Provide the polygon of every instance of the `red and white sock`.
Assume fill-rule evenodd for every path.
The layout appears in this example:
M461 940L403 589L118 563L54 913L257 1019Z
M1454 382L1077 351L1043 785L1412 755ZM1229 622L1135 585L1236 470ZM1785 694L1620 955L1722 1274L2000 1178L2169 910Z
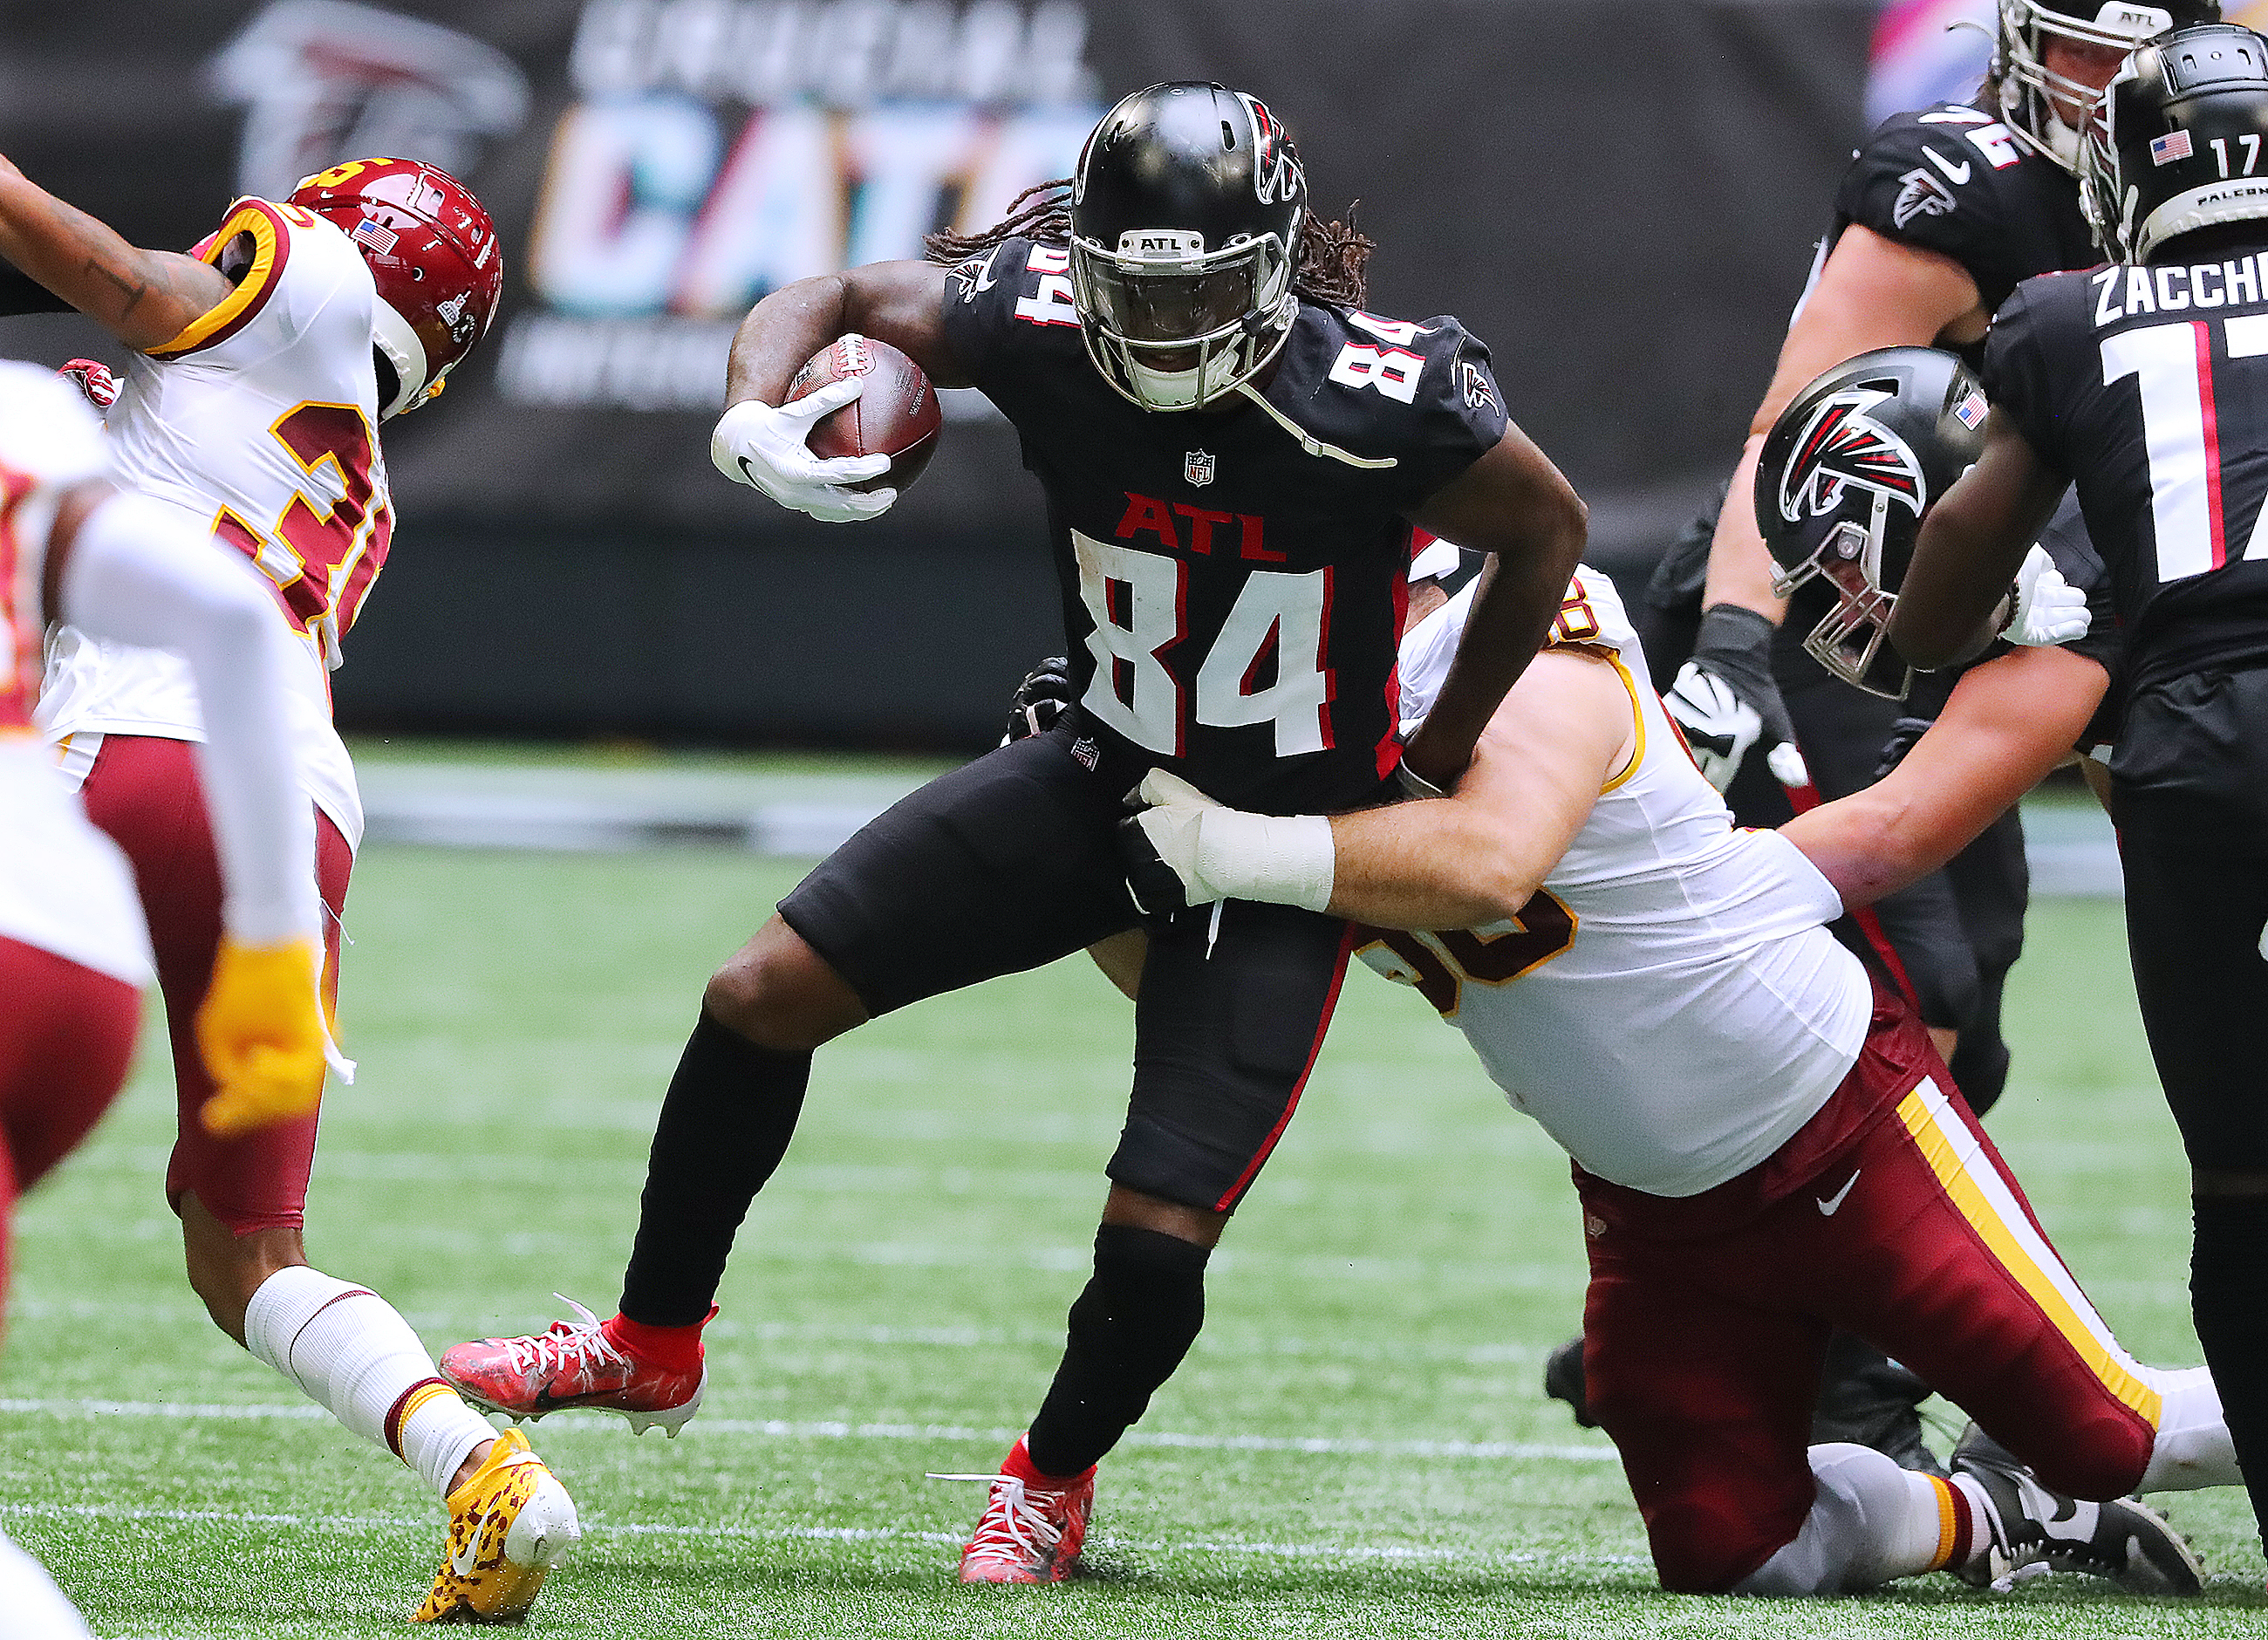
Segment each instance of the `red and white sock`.
M396 1455L446 1499L454 1474L474 1451L494 1438L495 1430L439 1379L422 1342L393 1307L372 1291L299 1265L280 1270L262 1283L247 1305L245 1325L247 1349L335 1416L349 1430Z

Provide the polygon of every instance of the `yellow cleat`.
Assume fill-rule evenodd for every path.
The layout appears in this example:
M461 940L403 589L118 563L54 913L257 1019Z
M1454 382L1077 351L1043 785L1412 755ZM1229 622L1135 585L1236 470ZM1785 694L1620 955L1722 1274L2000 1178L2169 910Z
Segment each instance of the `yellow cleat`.
M498 1434L490 1453L473 1476L446 1498L452 1519L446 1552L428 1597L413 1615L412 1622L511 1622L522 1615L533 1602L549 1570L579 1542L580 1530L573 1502L518 1430Z

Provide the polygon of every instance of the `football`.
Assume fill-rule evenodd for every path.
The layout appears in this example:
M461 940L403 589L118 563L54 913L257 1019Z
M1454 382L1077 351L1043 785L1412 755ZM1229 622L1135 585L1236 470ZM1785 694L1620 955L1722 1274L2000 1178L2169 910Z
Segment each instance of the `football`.
M905 353L888 344L852 333L841 337L808 360L793 378L786 400L791 403L825 385L849 376L864 379L859 398L817 421L807 445L822 460L881 453L892 459L889 471L880 476L848 486L851 489L902 489L918 477L935 452L942 418L939 399L927 376Z

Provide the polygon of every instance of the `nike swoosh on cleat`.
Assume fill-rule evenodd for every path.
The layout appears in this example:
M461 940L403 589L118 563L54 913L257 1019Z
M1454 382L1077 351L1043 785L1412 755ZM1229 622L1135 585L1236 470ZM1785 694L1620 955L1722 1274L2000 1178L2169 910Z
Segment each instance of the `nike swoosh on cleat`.
M466 1548L460 1553L452 1552L447 1563L453 1573L461 1577L470 1577L477 1569L481 1541L485 1526L496 1514L498 1504L493 1501L474 1525Z
M1863 1169L1855 1171L1845 1186L1830 1198L1815 1198L1816 1204L1822 1216L1832 1217L1839 1209L1851 1192Z

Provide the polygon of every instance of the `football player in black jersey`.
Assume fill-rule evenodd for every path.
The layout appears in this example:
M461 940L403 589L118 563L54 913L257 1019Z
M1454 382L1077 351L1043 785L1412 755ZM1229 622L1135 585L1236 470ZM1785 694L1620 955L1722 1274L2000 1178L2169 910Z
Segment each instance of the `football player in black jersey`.
M1885 121L1855 157L1837 196L1835 217L1732 481L1732 494L1747 496L1764 436L1797 391L1830 366L1875 348L1911 345L1948 347L1976 364L1989 319L2019 282L2036 274L2095 265L2100 256L2078 201L2076 134L2088 101L2136 44L2169 27L2217 18L2215 0L2162 0L2146 6L2095 0L2001 0L1993 67L1973 104L1944 104ZM1747 747L1793 735L1820 796L1837 798L1868 783L1900 716L1927 720L1942 702L1942 684L1901 705L1852 690L1810 663L1801 643L1822 612L1808 605L1793 621L1750 508L1728 505L1716 518L1694 657L1667 695L1712 777L1728 787ZM2005 1083L2008 1058L1999 1028L2000 988L2020 950L2027 881L2020 824L2013 812L1936 879L1882 907L1884 926L1915 981L1929 1023L1959 1032L1950 1066L1977 1112L1989 1110ZM1786 816L1752 776L1736 795L1742 819L1757 824Z
M2257 1026L2268 1007L2268 41L2233 25L2182 30L2135 54L2106 92L2088 136L2086 167L2089 211L2119 259L2103 268L2029 280L1999 313L1988 342L1983 377L1994 403L1980 460L1927 518L1889 631L1900 652L1921 667L1957 663L1982 642L2014 563L2071 483L2110 576L2128 649L2124 717L2110 773L2136 986L2155 1063L2193 1167L2193 1314L2260 1517L2268 1514L2268 1095L2258 1070Z
M715 977L661 1113L620 1315L451 1351L444 1367L479 1401L519 1416L581 1404L675 1426L698 1402L701 1328L743 1214L787 1147L818 1045L891 1008L1073 952L1135 924L1114 845L1122 802L1152 768L1168 768L1244 806L1282 815L1359 807L1391 788L1398 762L1421 786L1453 784L1486 722L1555 618L1583 539L1584 508L1553 466L1507 421L1484 348L1452 318L1393 321L1361 311L1363 239L1307 217L1301 165L1276 118L1255 98L1207 83L1177 83L1133 93L1098 124L1069 188L1029 195L1009 221L976 239L932 242L936 263L883 263L792 284L759 303L737 335L714 453L721 469L819 518L871 517L892 495L843 488L879 475L879 457L818 462L804 445L814 417L847 399L841 384L777 408L805 359L856 331L902 348L939 385L976 385L1013 422L1048 502L1078 705L1049 731L1005 746L899 803L821 864ZM1200 1327L1207 1255L1293 1112L1351 954L1346 925L1322 914L1329 871L1308 907L1237 904L1152 923L1138 1014L1135 1080L1087 1288L1071 1312L1067 1351L1047 1400L999 1473L960 1574L973 1582L1051 1582L1067 1574L1086 1530L1095 1467L1179 1363ZM1437 710L1405 752L1397 743L1394 669L1414 525L1496 555L1491 577Z
M1731 482L1730 494L1746 500L1764 438L1786 404L1823 370L1874 348L1930 344L1959 349L1973 364L1991 314L2021 278L2098 261L2072 170L2087 102L2136 43L2171 26L2217 18L2217 0L2000 0L1992 68L1976 98L1891 117L1855 155L1837 196L1834 218ZM1860 691L1821 670L1801 644L1832 602L1822 587L1801 594L1791 620L1752 511L1739 504L1702 519L1665 561L1647 600L1681 605L1671 624L1693 633L1690 663L1648 643L1657 676L1675 676L1664 698L1700 763L1745 825L1778 825L1792 813L1789 792L1832 799L1859 789L1940 710L1951 679L1930 680L1903 703ZM2006 1083L2009 1056L1999 1026L2004 979L2020 953L2029 883L2020 820L2013 809L1945 867L1881 901L1875 912L1957 1081L1976 1112L1989 1111ZM1818 1437L1878 1445L1904 1462L1934 1467L1912 1410L1922 1386L1874 1352L1839 1340L1822 1388ZM1586 1415L1572 1346L1554 1356L1546 1386Z

